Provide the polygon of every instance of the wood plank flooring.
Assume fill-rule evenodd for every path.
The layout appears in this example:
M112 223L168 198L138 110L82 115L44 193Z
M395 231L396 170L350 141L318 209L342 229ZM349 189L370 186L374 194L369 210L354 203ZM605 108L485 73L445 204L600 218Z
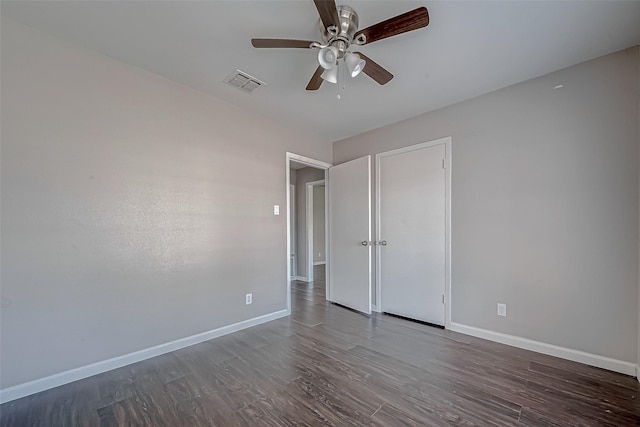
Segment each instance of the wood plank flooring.
M383 315L365 316L325 302L324 277L319 269L314 285L294 282L291 316L8 403L0 406L0 426L297 426L304 425L431 426L516 425L539 426L640 426L640 385L635 378Z

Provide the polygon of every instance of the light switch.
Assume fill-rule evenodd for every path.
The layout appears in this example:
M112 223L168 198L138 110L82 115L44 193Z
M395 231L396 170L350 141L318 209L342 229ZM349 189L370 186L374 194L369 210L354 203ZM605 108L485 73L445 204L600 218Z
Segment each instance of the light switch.
M500 316L507 316L506 308L506 304L502 303L498 303L497 306L497 315Z
M274 205L274 215L279 215L279 205Z

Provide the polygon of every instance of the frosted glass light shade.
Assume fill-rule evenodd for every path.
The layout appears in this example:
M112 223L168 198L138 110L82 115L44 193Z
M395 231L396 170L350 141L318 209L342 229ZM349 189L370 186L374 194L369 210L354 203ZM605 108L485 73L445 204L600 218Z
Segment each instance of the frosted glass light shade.
M338 68L337 66L330 69L326 69L321 75L321 78L327 82L336 84L337 83L338 73Z
M347 53L344 60L351 77L355 77L365 68L366 62L361 59L359 55L352 53Z
M335 67L338 59L338 53L339 53L337 48L333 46L328 46L318 51L318 60L320 65L325 69L331 69Z

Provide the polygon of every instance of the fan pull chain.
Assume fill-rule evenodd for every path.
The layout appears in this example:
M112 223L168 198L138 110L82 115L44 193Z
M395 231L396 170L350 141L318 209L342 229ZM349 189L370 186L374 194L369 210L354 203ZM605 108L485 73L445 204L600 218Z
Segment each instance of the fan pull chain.
M337 99L340 100L342 91L345 89L344 66L342 63L341 65L339 61L336 65L338 68L338 73L337 82L338 90Z

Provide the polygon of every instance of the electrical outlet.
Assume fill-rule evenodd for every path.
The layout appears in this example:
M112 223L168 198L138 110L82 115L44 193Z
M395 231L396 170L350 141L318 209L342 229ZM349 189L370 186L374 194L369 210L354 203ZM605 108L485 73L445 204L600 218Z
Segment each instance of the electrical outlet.
M253 294L249 293L247 294L246 295L246 303L247 305L252 304L252 295Z
M498 303L497 306L497 315L500 316L505 316L507 315L506 308L506 304L502 303Z
M279 215L280 209L279 210L279 205L274 205L274 215Z
M321 257L321 252L319 252L318 255L318 257Z

